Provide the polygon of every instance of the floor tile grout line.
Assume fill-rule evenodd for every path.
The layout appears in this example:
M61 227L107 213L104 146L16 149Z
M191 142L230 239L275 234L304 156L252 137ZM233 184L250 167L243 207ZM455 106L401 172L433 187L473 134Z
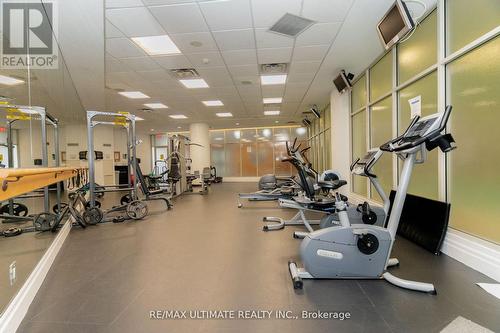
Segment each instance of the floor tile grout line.
M129 308L131 304L137 300L145 291L145 288L142 288L137 294L116 316L108 325L109 326L113 325L125 311Z

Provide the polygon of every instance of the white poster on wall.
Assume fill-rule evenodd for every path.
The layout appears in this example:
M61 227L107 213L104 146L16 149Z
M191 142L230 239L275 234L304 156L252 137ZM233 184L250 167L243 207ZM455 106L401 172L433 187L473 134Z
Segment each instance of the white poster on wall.
M410 117L413 119L416 115L421 116L421 95L420 95L418 96L417 96L408 100L410 107Z

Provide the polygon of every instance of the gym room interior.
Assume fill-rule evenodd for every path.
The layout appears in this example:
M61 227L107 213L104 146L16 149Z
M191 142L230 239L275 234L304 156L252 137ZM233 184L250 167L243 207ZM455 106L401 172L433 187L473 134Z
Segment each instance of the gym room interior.
M115 332L390 332L483 333L500 332L500 179L498 175L500 156L500 0L0 0L0 297L0 333Z

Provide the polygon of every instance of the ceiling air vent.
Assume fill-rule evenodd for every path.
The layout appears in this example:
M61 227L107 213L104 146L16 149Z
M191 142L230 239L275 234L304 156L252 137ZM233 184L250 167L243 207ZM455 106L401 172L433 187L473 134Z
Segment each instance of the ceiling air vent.
M154 110L150 108L140 108L142 109L138 109L138 111L147 112L145 113L150 113L154 112Z
M269 31L284 35L290 37L294 38L310 26L315 23L315 21L302 17L287 13L277 21L269 30Z
M196 69L192 68L185 68L181 69L171 69L170 71L171 75L177 79L192 79L199 78L200 76Z
M287 63L272 63L270 64L261 64L260 67L260 73L263 74L280 74L287 73L288 65Z

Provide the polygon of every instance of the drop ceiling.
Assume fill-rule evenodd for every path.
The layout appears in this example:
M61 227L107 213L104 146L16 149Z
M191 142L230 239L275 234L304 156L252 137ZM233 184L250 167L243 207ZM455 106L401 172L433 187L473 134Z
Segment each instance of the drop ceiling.
M234 127L237 122L242 126L265 126L301 120L302 112L314 104L324 106L329 102L333 78L342 68L357 74L383 51L374 27L393 0L242 0L105 0L106 108L111 111L128 111L145 118L140 127L159 131L186 128L190 122L206 122L213 128ZM131 37L169 35L182 54L150 56L133 42ZM267 30L287 13L301 16L316 22L294 39ZM265 63L288 63L288 76L285 85L260 85L259 65ZM195 68L210 87L203 89L186 89L168 71L177 68ZM283 97L279 116L264 116L264 111L271 109L263 104L263 98ZM121 91L142 91L149 99L129 99L117 94ZM144 108L144 103L162 103L170 107L151 112L137 111ZM201 102L209 100L221 100L224 106L208 107ZM183 114L189 118L182 120L172 120L168 115ZM215 113L228 112L233 114L233 118L218 118Z

